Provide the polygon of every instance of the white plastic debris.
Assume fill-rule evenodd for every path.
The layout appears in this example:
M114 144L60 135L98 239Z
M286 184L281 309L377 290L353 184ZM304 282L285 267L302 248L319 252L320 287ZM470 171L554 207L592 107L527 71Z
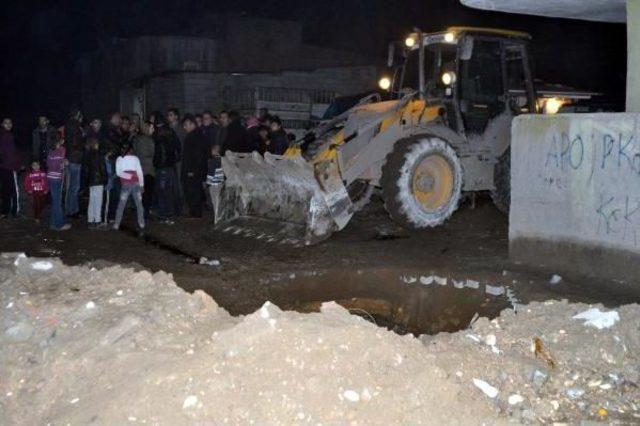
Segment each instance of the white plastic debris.
M614 310L606 312L600 311L600 308L592 308L573 316L573 319L585 319L584 326L592 326L598 329L603 329L612 327L616 322L620 320L618 312Z
M119 290L115 293L119 296L122 296L124 294L123 291L124 290Z
M504 294L505 290L504 286L494 286L487 284L486 287L486 293L495 296L500 296Z
M562 281L562 277L559 275L555 274L550 278L549 283L554 285L559 283Z
M485 344L491 346L495 346L497 341L496 336L492 334L490 334L485 337Z
M69 401L72 404L77 404L75 403L79 402L80 399L76 397Z
M465 286L472 289L478 289L479 287L479 282L474 280L468 279L467 278Z
M208 259L205 257L200 257L199 262L199 264L203 265L214 266L218 266L220 265L220 261L215 259Z
M194 395L190 395L185 398L182 407L184 409L195 407L198 402L198 397Z
M18 266L21 260L26 258L26 254L25 253L21 253L17 255L14 261L14 266Z
M351 402L357 402L361 399L359 393L353 390L347 390L343 392L343 397L347 400Z
M490 398L495 398L498 394L499 393L498 389L492 386L484 380L473 378L473 382L476 387L477 387Z
M435 282L440 285L447 285L447 279L448 278L444 277L435 276L434 279Z
M475 342L480 343L481 341L481 340L478 336L471 334L467 334L466 336Z
M513 394L508 397L508 403L511 405L516 405L524 401L524 399L521 395L517 394Z
M96 305L93 301L90 301L86 303L85 306L86 309L93 309L97 306Z
M579 398L585 394L585 392L583 389L579 388L571 388L567 390L566 393L570 398L575 399Z
M401 280L406 283L409 284L415 283L418 279L416 277L412 276L403 276L405 275L401 276Z
M30 265L32 269L41 271L45 271L49 270L53 268L53 264L49 261L36 261Z
M429 285L433 283L434 281L434 277L432 276L421 276L419 279L420 283L424 285Z

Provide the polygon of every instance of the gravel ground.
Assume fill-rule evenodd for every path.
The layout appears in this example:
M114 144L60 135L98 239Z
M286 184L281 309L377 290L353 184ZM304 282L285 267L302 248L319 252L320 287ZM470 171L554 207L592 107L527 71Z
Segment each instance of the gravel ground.
M614 309L562 301L534 302L503 313L492 321L480 318L463 331L432 336L401 336L368 322L333 303L325 303L319 313L284 312L269 302L250 315L233 317L201 290L190 294L177 287L169 273L141 271L115 266L98 269L85 266L66 267L58 259L35 259L7 253L0 258L0 298L2 329L0 340L0 424L222 424L480 424L600 421L624 424L639 423L640 306L628 304ZM587 311L596 314L594 324L573 317Z

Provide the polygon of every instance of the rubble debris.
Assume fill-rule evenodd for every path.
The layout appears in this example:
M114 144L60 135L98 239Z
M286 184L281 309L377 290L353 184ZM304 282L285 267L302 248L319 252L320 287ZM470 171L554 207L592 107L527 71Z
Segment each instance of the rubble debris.
M550 278L549 283L553 285L560 283L562 281L562 277L559 275L555 274Z
M200 257L198 261L198 263L202 265L215 266L220 266L220 261L215 259L209 259L206 257Z
M176 286L170 275L111 266L100 269L69 267L52 258L49 271L31 268L39 260L3 253L0 257L0 307L0 355L3 379L0 383L0 424L88 424L123 424L129 422L153 424L211 423L216 424L334 423L383 424L482 424L580 422L638 423L640 416L640 370L640 305L622 305L614 311L619 317L607 329L587 326L572 317L591 309L602 311L604 307L553 301L523 305L518 313L506 309L496 319L478 318L465 331L418 337L401 336L366 321L334 303L324 303L319 313L304 314L282 310L268 302L251 315L232 317L203 291L188 294ZM538 336L544 349L553 354L555 369L542 357L531 356L531 342ZM499 343L499 359L494 350Z
M615 311L604 312L597 308L592 308L573 316L573 319L585 319L584 325L591 326L600 329L609 328L613 326L616 322L620 320L619 314Z

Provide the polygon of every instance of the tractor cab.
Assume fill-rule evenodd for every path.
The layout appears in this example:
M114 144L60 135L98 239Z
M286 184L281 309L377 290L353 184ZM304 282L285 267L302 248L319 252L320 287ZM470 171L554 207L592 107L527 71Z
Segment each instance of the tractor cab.
M430 105L439 105L443 107L447 126L457 133L469 137L484 134L492 121L501 116L511 116L537 111L533 81L528 52L529 35L525 33L494 29L462 27L452 27L443 32L428 34L417 31L409 36L405 41L400 63L395 66L393 81L389 80L389 90L392 97L399 98L408 93L415 92ZM393 66L397 61L395 48L389 47L389 65Z

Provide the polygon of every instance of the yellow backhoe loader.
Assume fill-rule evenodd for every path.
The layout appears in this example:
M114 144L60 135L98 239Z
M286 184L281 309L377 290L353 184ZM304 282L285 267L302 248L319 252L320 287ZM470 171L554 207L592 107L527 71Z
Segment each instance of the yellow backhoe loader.
M490 191L495 204L504 211L509 207L510 125L514 115L538 112L528 50L529 35L520 32L481 28L453 27L443 32L427 34L417 31L406 39L402 63L395 67L395 77L381 80L381 86L391 91L392 100L383 101L377 96L370 96L351 109L322 125L288 150L283 156L227 153L222 162L227 181L216 226L224 231L274 242L301 245L314 244L345 227L358 207L366 201L373 188L379 188L386 209L393 220L409 228L422 228L440 225L454 213L463 192ZM398 50L389 48L390 67Z

